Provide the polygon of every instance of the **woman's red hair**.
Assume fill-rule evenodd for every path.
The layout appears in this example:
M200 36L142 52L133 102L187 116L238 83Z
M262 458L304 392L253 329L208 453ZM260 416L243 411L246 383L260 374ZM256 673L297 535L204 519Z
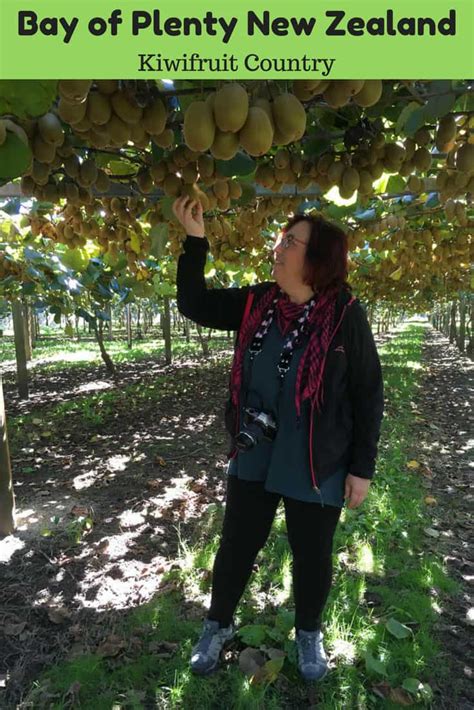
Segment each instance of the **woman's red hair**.
M310 226L310 235L305 256L305 266L303 274L304 283L311 286L314 291L323 290L334 287L342 287L351 288L347 281L348 271L348 238L344 230L319 216L298 213L289 219L282 230L284 234L296 224L302 221L308 222Z

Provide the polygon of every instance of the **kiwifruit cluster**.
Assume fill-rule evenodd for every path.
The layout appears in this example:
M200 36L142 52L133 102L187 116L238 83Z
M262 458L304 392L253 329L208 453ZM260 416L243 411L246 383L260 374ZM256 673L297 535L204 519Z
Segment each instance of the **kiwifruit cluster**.
M365 108L373 106L378 103L382 95L383 89L383 80L293 80L293 92L298 99L304 102L309 101L315 97L320 95L329 106L336 109L344 107L352 101L357 105Z
M306 129L306 113L304 107L295 95L287 92L277 96L270 101L266 98L260 96L250 99L246 88L237 82L229 82L217 91L209 94L206 99L192 102L186 110L183 125L183 134L186 145L192 150L204 153L209 151L214 158L228 160L234 157L241 147L251 156L258 157L267 153L273 145L286 145L302 139Z

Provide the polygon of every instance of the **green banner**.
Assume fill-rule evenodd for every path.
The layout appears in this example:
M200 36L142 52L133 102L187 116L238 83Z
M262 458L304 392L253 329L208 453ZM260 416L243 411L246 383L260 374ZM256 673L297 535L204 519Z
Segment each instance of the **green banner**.
M61 0L0 0L0 78L16 79L81 78L157 78L214 79L284 77L344 78L451 79L474 75L473 0L332 0L283 2L254 0L248 3L225 4L221 2L163 2L120 0L81 0L77 3L67 3Z

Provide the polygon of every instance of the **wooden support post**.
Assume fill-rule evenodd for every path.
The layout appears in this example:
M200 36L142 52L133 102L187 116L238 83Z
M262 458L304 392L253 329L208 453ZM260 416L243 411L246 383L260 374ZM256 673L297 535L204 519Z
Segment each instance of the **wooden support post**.
M0 373L0 536L10 535L15 529L15 502L12 479L12 474L7 432L6 415L3 393L2 377Z
M170 296L164 296L163 299L164 306L163 311L163 335L165 343L165 360L166 364L171 364L172 360L171 326L170 309Z
M18 300L12 302L12 311L14 335L17 369L17 382L19 395L21 399L28 399L29 395L28 382L28 376L25 329L24 324L24 315L23 304Z

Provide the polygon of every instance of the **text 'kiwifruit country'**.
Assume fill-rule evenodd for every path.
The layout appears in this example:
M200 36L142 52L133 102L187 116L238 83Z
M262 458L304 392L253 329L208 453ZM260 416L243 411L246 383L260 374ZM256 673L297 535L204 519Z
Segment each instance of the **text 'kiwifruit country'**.
M447 15L436 18L432 16L416 17L399 16L391 9L380 15L369 17L351 16L343 10L327 10L322 17L286 17L273 15L266 10L259 13L248 11L246 21L246 32L248 36L307 37L318 33L333 37L350 36L432 36L437 35L452 36L456 35L456 9L450 9ZM211 10L199 17L188 17L166 16L158 9L151 11L133 10L125 23L121 9L116 9L108 16L91 17L87 22L87 31L94 36L116 36L121 32L130 32L134 36L144 36L148 34L173 37L206 35L217 38L225 44L230 41L239 23L238 17L217 16ZM80 17L40 17L35 11L18 11L18 35L23 36L33 36L37 34L48 36L60 36L65 44L70 42L80 24Z

